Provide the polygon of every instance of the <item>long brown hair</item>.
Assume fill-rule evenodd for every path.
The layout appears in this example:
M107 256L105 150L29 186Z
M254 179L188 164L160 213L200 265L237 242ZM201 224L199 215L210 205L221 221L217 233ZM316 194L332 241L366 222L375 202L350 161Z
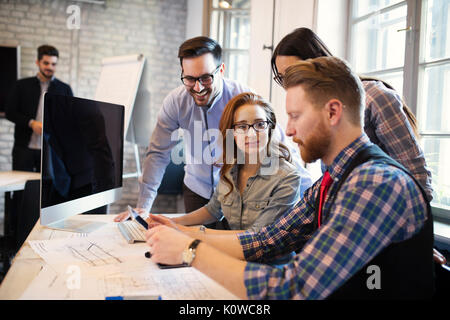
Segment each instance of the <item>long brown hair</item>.
M233 131L234 119L235 114L237 109L242 106L247 104L260 106L265 111L267 120L270 123L269 128L269 138L267 144L267 153L270 155L272 136L272 131L276 125L276 118L273 109L268 101L256 94L249 92L244 92L232 98L227 104L223 112L219 125L219 129L221 133L222 141L222 151L223 149L222 160L223 165L220 170L220 177L229 186L230 190L225 196L228 196L233 190L233 183L225 176L235 164L238 150L233 135L231 138ZM291 158L289 150L286 146L278 142L277 141L279 157L284 159L291 162ZM226 145L227 137L232 141L232 150L228 150L230 146Z

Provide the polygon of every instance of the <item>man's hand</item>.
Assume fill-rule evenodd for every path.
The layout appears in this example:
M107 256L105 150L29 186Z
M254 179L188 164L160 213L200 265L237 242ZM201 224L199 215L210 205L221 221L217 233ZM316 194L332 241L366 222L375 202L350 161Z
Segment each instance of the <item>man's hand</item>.
M151 258L154 262L166 264L178 264L182 263L182 253L194 239L172 228L162 225L160 225L150 229L146 233L146 241L150 248Z
M120 222L126 220L130 218L130 215L128 211L129 210L122 212L117 215L114 219L115 222ZM145 210L141 208L135 208L134 210L141 214L145 213Z
M37 135L42 135L42 122L34 120L32 120L30 124L30 126L34 133L39 134Z

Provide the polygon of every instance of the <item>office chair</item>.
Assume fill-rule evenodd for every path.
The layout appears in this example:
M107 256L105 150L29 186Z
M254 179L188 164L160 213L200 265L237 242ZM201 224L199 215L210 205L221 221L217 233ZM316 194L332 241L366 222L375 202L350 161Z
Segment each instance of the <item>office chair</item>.
M158 190L158 194L178 195L182 193L183 179L185 174L184 169L184 164L175 164L171 161L167 167L160 186Z
M450 252L446 250L442 250L440 253L435 247L433 253L435 264L435 293L433 299L441 301L448 301L448 297L450 296L450 267L448 264L448 259L445 257L450 257Z
M40 216L40 180L30 180L26 182L18 212L17 213L17 218L15 222L16 226L16 246L15 251L17 252L20 248L26 239L36 223Z
M40 216L40 180L30 180L26 182L24 190L14 192L14 196L8 212L8 222L5 221L5 230L6 234L2 237L1 245L2 251L2 265L1 276L5 276L9 269L11 260L20 248Z

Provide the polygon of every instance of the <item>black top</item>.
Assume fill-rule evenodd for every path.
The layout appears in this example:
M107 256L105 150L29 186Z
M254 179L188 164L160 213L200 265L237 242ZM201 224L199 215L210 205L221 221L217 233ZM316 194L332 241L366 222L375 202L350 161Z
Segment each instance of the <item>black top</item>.
M391 158L376 145L371 145L358 153L344 173L335 192L329 196L333 202L338 191L352 170L363 163L370 161L382 162L387 165L394 166L408 174L420 188L423 198L427 203L427 219L421 230L409 239L396 243L392 243L385 248L340 287L335 290L327 299L431 299L434 292L433 245L433 221L431 213L431 208L423 188L411 174L400 164ZM381 279L381 288L374 288L367 286L371 276L369 266L375 266L379 268ZM316 209L314 225L317 229L318 214ZM316 200L316 208L318 208L319 196Z
M32 130L28 124L30 120L35 118L41 93L41 89L40 82L36 75L32 77L26 78L17 81L8 97L5 110L7 119L15 123L15 131L14 136L15 140L14 145L25 147L28 147L32 133ZM67 84L55 78L49 83L48 92L58 94L69 96L74 96L71 87Z

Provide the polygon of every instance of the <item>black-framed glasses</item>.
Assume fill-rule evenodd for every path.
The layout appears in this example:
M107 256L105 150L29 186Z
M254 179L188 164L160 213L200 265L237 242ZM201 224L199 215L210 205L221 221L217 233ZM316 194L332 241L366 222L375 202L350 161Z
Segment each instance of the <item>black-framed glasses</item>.
M266 130L271 122L267 120L265 121L258 121L252 124L241 123L235 124L233 126L234 132L238 134L247 134L251 126L256 132L262 132Z
M274 82L278 83L278 84L283 87L284 80L284 76L282 74L278 73L272 78L276 81Z
M182 75L181 80L185 86L187 86L191 87L195 86L196 82L199 81L201 85L206 86L210 85L213 83L214 79L214 75L219 69L221 65L220 65L216 67L216 69L210 74L206 74L199 76L201 77L183 76Z

